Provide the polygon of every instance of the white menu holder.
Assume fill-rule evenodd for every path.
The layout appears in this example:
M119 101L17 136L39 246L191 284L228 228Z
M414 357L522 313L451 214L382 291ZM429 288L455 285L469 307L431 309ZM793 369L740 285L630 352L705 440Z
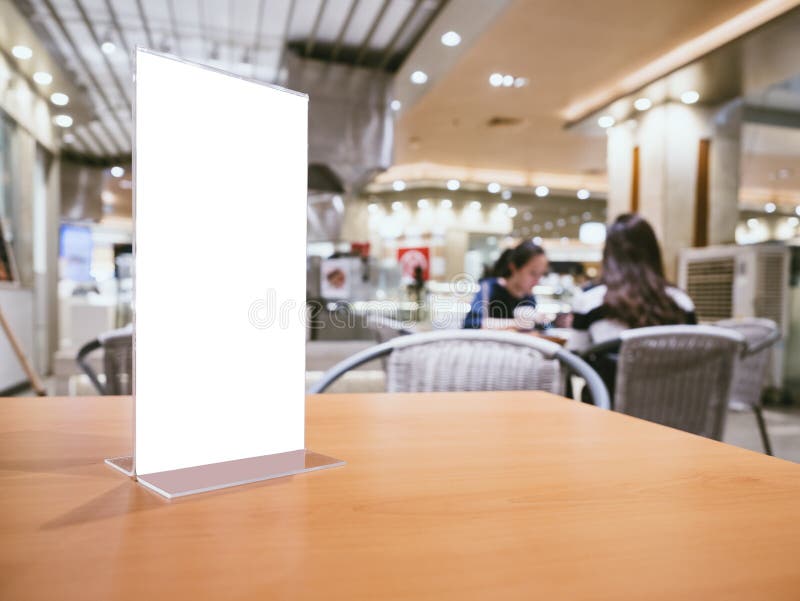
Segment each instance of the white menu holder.
M134 292L134 456L105 460L108 464L165 497L170 498L336 466L344 462L305 449L305 322L307 157L308 96L137 47L134 149L134 249L136 261Z

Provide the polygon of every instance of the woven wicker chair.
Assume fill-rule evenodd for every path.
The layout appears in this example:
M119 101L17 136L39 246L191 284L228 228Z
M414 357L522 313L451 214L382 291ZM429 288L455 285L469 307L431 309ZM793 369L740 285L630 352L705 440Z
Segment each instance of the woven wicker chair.
M101 395L127 395L132 393L132 325L102 334L96 339L86 344L80 349L76 358L77 363L86 374ZM103 361L105 376L105 383L102 383L86 359L90 353L102 348L104 352Z
M387 356L387 392L475 391L486 390L545 390L559 394L563 393L564 375L561 371L562 365L586 380L598 406L608 409L610 405L608 394L598 375L581 359L555 343L535 337L509 332L478 330L447 330L397 337L356 354L332 368L310 389L310 393L321 393L347 371L374 359Z
M374 314L368 314L366 320L367 327L373 332L376 342L382 343L397 337L415 333L415 330L404 323L382 315Z
M614 406L617 411L720 441L723 434L734 367L740 353L745 347L744 337L737 332L712 326L650 326L622 332L615 386Z
M730 396L730 406L734 409L751 409L755 414L765 453L772 456L772 449L762 411L762 394L769 364L771 348L781 339L780 330L774 321L761 318L744 318L718 321L714 325L735 330L744 336L747 346L736 365Z

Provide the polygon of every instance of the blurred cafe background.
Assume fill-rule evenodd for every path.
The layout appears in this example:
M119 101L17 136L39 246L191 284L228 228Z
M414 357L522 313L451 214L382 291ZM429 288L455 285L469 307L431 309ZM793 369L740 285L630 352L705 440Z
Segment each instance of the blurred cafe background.
M607 224L621 213L638 212L653 225L662 248L667 277L690 294L701 324L729 318L773 319L780 333L762 389L775 454L800 461L800 3L786 0L603 0L1 0L0 13L0 304L6 328L0 332L0 390L3 396L32 393L21 355L53 396L129 392L128 373L112 387L106 373L111 353L126 352L104 344L109 333L130 325L133 312L132 51L136 44L309 94L307 382L344 358L400 333L461 327L480 279L505 249L529 239L545 248L551 267L535 288L541 330L555 325L580 290L599 276ZM725 441L762 451L752 417L731 409ZM383 390L384 378L380 361L362 366L340 384L350 390ZM226 285L225 273L209 273L188 296ZM219 198L220 227L236 227ZM202 122L197 123L197 144L204 144ZM192 248L186 248L180 261L192 261ZM217 120L236 107L221 107Z

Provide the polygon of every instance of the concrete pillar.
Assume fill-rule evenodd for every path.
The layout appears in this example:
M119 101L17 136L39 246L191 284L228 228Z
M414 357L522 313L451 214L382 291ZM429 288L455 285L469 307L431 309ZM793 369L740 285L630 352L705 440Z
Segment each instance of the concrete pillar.
M610 222L619 214L636 210L653 225L662 247L665 269L669 278L676 279L679 252L686 247L733 243L738 213L741 113L739 104L735 103L713 109L676 103L664 103L643 113L636 119L616 125L608 130L608 218Z

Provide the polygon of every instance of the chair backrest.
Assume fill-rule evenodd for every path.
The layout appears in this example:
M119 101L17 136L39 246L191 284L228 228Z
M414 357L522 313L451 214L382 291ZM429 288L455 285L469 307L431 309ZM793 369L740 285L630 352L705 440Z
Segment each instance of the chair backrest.
M681 326L656 326L628 330L622 333L615 385L614 407L617 411L692 433L719 440L723 434L733 370L738 356L745 345L742 335L733 331L712 326Z
M382 315L374 314L368 314L366 320L367 326L375 335L376 342L382 343L397 337L415 333L415 330L404 323Z
M761 318L743 318L718 321L714 325L735 330L744 336L747 347L740 357L735 370L730 396L730 404L737 407L755 407L761 405L761 397L770 361L772 347L780 340L781 334L778 325L772 320Z
M96 339L86 344L80 349L76 359L79 365L87 375L101 395L126 395L132 393L132 326L125 327L102 334ZM105 374L105 384L102 383L97 375L86 360L89 353L100 348L104 350L103 365Z
M608 409L610 405L608 394L598 375L581 359L555 343L536 337L510 332L479 330L444 330L398 337L360 352L335 366L311 389L311 393L322 392L345 372L371 360L388 355L387 370L387 390L391 392L493 390L546 390L558 393L563 393L562 365L585 379L593 394L597 405Z

